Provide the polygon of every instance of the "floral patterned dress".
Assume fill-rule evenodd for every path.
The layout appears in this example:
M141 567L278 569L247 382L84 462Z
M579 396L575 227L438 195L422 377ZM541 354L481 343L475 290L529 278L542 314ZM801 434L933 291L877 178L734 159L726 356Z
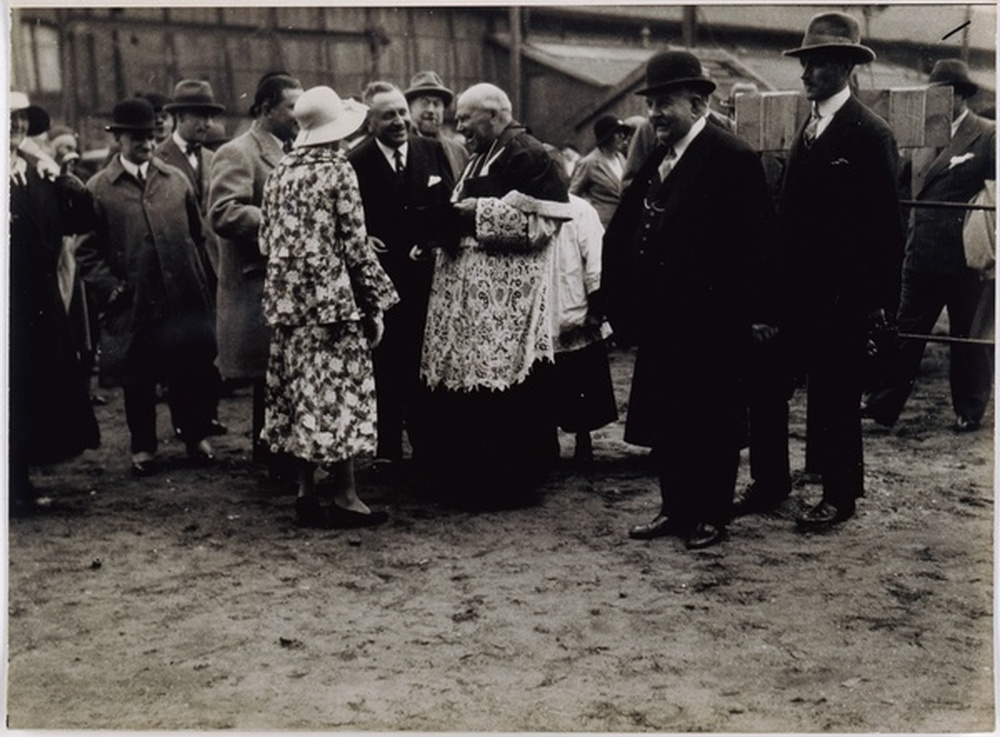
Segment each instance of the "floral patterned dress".
M355 173L342 151L322 146L297 149L283 159L266 182L263 195L260 243L268 258L263 304L264 316L272 331L266 381L264 429L261 436L273 452L285 452L314 463L335 463L376 449L376 398L370 347L360 324L364 316L386 310L399 300L395 290L367 239L363 209Z

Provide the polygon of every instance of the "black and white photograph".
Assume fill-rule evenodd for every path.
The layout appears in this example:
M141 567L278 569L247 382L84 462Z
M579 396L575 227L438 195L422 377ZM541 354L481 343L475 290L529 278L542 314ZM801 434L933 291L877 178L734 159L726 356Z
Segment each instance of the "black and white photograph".
M3 726L7 732L456 733L985 733L997 731L994 607L997 3L565 3L95 2L17 0L7 5L8 214L2 290L6 329Z

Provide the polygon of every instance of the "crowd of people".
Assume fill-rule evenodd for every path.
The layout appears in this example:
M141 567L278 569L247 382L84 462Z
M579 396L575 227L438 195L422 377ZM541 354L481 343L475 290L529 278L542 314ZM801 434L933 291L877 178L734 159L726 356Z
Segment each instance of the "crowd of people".
M900 155L891 129L852 92L853 69L876 58L850 14L816 14L794 50L811 112L782 158L756 152L733 132L734 97L755 92L753 85L735 85L724 112L709 107L716 87L692 52L668 50L650 57L641 90L649 115L625 121L602 115L593 125L594 149L584 156L541 142L516 118L506 92L484 81L455 95L432 70L420 72L405 86L373 80L357 102L324 85L305 90L292 73L268 73L257 84L246 132L220 144L218 116L225 111L206 80L181 79L170 97L149 93L119 101L106 128L115 140L105 165L85 183L73 172L79 158L75 137L19 92L11 93L11 314L10 509L32 507L31 465L69 459L100 443L90 382L96 356L101 386L122 386L134 475L158 472L157 400L165 395L174 429L194 463L213 463L212 436L226 432L217 412L221 388L239 382L251 387L251 460L297 488L296 515L303 527L374 527L388 518L359 497L354 461L370 455L377 473L402 474L445 501L483 508L527 504L559 454L558 428L575 436L574 461L590 469L594 451L590 433L618 418L608 361L608 348L637 351L624 440L652 449L662 502L656 517L627 531L634 540L679 535L690 550L719 544L733 515L771 512L790 495L788 403L797 387L808 387L807 470L822 478L823 497L796 520L809 530L851 519L864 492L862 418L893 425L914 385L926 335L946 305L952 329L951 385L958 432L979 429L992 389L992 347L974 339L992 324L992 271L969 266L963 250L966 210L940 204L969 202L995 177L995 125L967 108L977 89L963 61L937 62L928 83L953 88L952 142L942 149ZM749 446L753 482L738 499L735 487L741 448ZM31 151L25 142L49 130L49 152ZM320 494L316 468L328 471L333 493ZM933 206L901 209L900 193ZM453 104L454 130L444 126Z

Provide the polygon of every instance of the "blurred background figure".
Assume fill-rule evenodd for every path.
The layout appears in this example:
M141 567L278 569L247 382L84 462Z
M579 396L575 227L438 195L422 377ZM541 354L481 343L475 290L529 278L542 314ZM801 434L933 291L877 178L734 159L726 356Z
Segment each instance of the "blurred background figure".
M373 513L357 495L353 458L376 450L376 394L371 352L382 338L384 312L398 301L396 293L367 238L362 203L356 177L339 142L362 125L368 108L352 100L343 101L330 87L314 87L300 95L293 110L300 129L293 151L281 160L264 185L259 243L268 260L262 310L272 331L268 364L265 421L262 438L274 453L288 453L296 459L298 481L297 516L300 526L369 526L386 521L385 512ZM313 482L316 465L328 466L335 484L332 506L322 508Z
M135 96L140 97L148 101L153 108L155 116L155 120L153 132L154 136L154 144L158 146L164 142L171 134L174 128L174 118L166 111L166 106L172 102L171 98L165 95L154 92L138 92Z
M86 322L77 274L66 266L65 236L90 230L92 207L84 184L70 175L57 175L18 149L26 137L45 133L51 121L45 110L30 103L25 93L10 92L9 184L10 194L9 228L10 329L8 361L9 382L8 471L10 512L17 514L33 509L37 497L29 476L29 466L66 460L99 445L99 430L90 404L89 365L85 360Z
M622 121L610 115L600 117L592 126L596 144L594 149L577 162L570 184L569 191L590 203L598 213L602 228L607 226L620 200L622 179L629 136L631 129Z
M569 141L564 141L558 148L561 158L563 168L566 174L567 180L572 177L576 165L580 159L581 155L575 145Z

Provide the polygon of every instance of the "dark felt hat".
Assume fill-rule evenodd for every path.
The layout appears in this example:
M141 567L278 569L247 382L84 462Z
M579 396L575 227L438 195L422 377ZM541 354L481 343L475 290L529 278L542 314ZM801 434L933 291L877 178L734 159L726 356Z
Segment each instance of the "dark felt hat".
M815 15L810 21L799 48L783 51L785 56L801 57L820 53L839 56L856 64L869 63L876 58L875 51L860 43L860 25L853 16L840 12L828 12Z
M960 59L943 59L936 62L929 76L929 84L933 86L952 86L959 97L968 98L973 96L979 91L979 85L970 78L970 71L968 65Z
M604 115L597 119L593 125L593 130L596 142L599 146L604 143L615 133L619 131L630 132L631 128L621 120L611 115Z
M212 88L209 82L201 80L180 80L175 87L172 101L167 103L162 108L168 112L174 112L182 110L201 110L213 113L220 113L225 111L225 107L214 100Z
M165 95L155 92L139 92L134 96L146 99L153 106L155 113L164 110L165 106L173 101Z
M156 126L155 112L152 105L145 99L140 97L133 97L122 101L116 104L112 112L113 122L105 128L111 132L152 131Z
M645 85L634 94L647 95L666 91L679 87L689 87L707 95L716 89L716 84L704 75L700 61L690 52L678 50L659 52L649 59L646 66Z
M46 132L50 126L50 116L42 107L30 104L28 96L24 92L13 91L9 92L9 103L10 113L24 111L28 119L27 136L35 136Z
M450 105L454 97L454 93L443 85L441 78L435 71L422 71L415 74L410 81L410 85L404 92L404 96L409 103L415 98L421 96L428 95L442 97L445 107Z

